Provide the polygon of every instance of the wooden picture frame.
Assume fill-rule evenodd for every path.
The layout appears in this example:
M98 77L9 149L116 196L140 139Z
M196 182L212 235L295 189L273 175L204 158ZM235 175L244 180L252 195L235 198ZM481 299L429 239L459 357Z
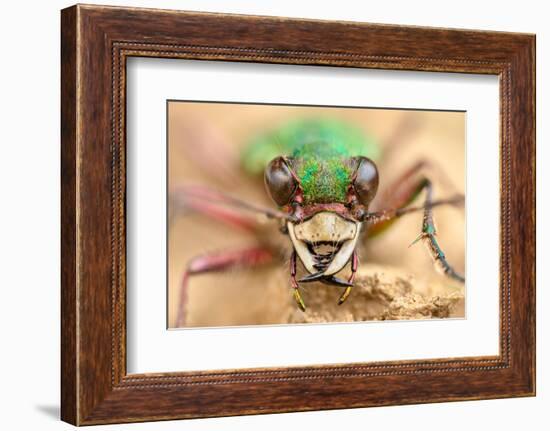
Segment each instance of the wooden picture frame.
M62 11L61 41L62 173L62 235L61 416L64 421L78 425L346 408L535 395L535 35L414 27L110 7L77 5ZM500 79L501 174L500 263L500 355L489 357L468 357L356 364L148 374L126 374L125 148L125 64L130 56L312 65L401 70L454 72L498 75Z

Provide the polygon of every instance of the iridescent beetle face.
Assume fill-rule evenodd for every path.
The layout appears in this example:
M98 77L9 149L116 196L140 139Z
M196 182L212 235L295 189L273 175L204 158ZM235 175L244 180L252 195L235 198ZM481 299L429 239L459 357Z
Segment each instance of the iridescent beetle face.
M277 157L268 164L264 177L267 190L274 202L284 211L293 216L296 221L287 221L286 227L296 253L309 273L327 276L339 273L349 261L356 247L361 231L363 221L367 213L369 205L376 195L379 180L378 171L374 162L365 157L355 157L312 164L307 160Z

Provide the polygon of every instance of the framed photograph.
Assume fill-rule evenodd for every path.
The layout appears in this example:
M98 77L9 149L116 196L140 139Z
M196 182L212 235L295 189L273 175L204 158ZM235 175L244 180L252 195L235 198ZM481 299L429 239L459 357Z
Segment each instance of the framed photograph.
M465 184L465 111L431 111L369 108L206 102L168 100L168 170L168 328L351 322L465 317L465 227L464 206ZM151 261L151 251L140 252L135 247L137 269L151 270L139 262ZM423 240L429 248L406 248L416 240ZM437 252L436 266L446 277L435 272L430 256ZM434 228L437 214L437 237L428 231ZM428 199L432 209L422 205ZM150 198L141 200L145 208ZM148 219L143 226L156 223ZM135 276L140 281L146 274Z
M81 425L527 396L535 395L535 35L521 34L79 5L62 10L62 185L62 420Z

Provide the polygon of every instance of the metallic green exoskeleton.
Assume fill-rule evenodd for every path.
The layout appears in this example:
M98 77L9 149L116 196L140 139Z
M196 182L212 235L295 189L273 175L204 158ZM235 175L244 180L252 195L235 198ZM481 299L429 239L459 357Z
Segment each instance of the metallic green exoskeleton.
M294 171L300 182L306 204L321 203L345 202L347 189L352 177L354 166L349 163L350 158L364 156L376 162L380 158L381 150L375 139L365 134L361 129L351 124L331 118L315 118L290 122L280 127L255 137L244 151L242 161L245 170L251 174L263 174L269 162L279 156L285 156L294 160Z

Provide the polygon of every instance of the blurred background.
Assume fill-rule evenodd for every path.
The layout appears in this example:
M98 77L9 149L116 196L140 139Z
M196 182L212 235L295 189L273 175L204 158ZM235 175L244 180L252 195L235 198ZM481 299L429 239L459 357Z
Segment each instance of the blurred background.
M257 135L294 119L323 116L341 119L352 123L377 140L382 148L383 157L380 163L380 192L408 168L420 160L427 160L431 168L425 172L434 183L434 199L446 198L465 191L465 114L461 112L443 112L358 108L339 108L207 103L170 101L168 105L168 189L181 184L205 185L230 194L254 204L276 208L265 192L262 177L250 177L240 168L239 157L245 146ZM291 249L289 239L278 232L275 222L265 226L263 233L280 246L282 258L268 266L222 273L204 274L191 277L188 290L186 326L231 326L301 322L296 316L288 274L288 254ZM434 266L423 244L407 247L421 233L422 213L415 213L402 218L380 236L368 240L362 253L361 267L367 270L395 271L403 279L414 279L413 289L436 297L450 285L454 293L458 290L464 294L464 285L450 282L434 270ZM185 268L191 258L213 252L238 249L258 242L255 235L228 226L191 211L175 212L173 207L168 210L173 216L168 233L168 255L169 327L175 327L181 291L180 287ZM459 273L465 273L465 217L463 208L439 207L434 212L439 241L449 261ZM332 316L334 320L359 320L352 314ZM451 317L464 317L464 301L453 313ZM308 285L304 295L315 295L315 286ZM360 319L378 318L372 313ZM422 197L415 203L422 205Z

